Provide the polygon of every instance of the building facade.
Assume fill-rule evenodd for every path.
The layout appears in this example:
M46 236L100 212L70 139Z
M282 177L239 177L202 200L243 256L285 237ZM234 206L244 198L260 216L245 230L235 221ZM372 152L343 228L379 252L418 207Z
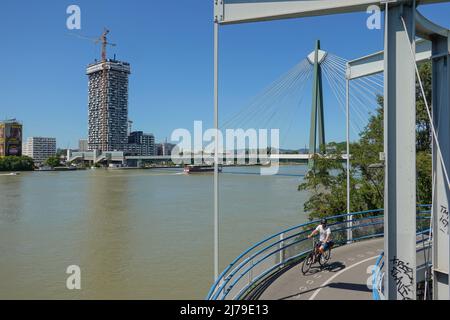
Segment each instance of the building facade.
M140 131L135 131L130 133L128 137L128 143L125 147L125 152L127 155L144 156L153 156L155 153L155 139L153 134L147 134Z
M49 158L55 156L57 151L56 146L56 138L40 137L29 137L24 145L24 155L25 155L33 159L37 163L42 163Z
M23 128L21 123L14 119L10 120L0 121L0 157L9 156L22 156L22 132Z
M78 145L78 151L81 152L85 152L89 151L89 144L87 139L80 139Z
M88 108L89 112L88 129L88 144L89 150L110 151L119 151L124 150L125 146L128 142L128 78L131 71L129 63L113 60L108 60L104 62L99 62L88 66L87 70L87 74L89 78L89 87Z
M172 152L176 145L171 143L165 142L163 143L158 143L155 147L155 155L160 156L170 156Z

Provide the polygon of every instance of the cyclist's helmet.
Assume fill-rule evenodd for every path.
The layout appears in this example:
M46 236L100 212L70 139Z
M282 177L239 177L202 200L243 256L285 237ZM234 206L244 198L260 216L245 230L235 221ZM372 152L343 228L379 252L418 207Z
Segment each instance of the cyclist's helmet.
M326 224L327 226L327 220L328 219L325 218L321 219L320 224L325 226Z

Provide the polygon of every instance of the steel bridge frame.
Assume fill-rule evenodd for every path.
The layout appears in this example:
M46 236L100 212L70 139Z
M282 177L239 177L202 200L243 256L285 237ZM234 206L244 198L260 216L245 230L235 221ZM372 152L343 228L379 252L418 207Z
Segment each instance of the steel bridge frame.
M411 54L411 48L415 49L416 34L432 41L433 63L433 119L445 163L441 163L436 151L437 146L434 140L433 148L433 174L434 178L433 211L433 229L437 231L443 215L447 217L447 229L434 238L434 279L437 283L434 298L439 299L449 299L450 293L448 275L450 238L448 234L449 186L445 180L443 166L450 172L450 96L448 89L450 84L449 49L449 33L447 29L438 26L422 17L416 10L416 5L450 1L446 0L377 0L267 1L255 2L214 0L214 117L215 127L218 131L219 41L219 25L293 18L363 11L370 5L383 5L385 12L385 49L384 61L385 83L384 99L385 169L385 208L386 212L385 227L386 232L385 243L386 269L392 271L395 267L394 262L399 261L415 270L416 266L415 239L416 174L415 153L415 108L416 76ZM219 260L219 220L218 159L215 151L214 196L214 262L215 280L218 276ZM390 271L386 279L387 299L401 299L396 280ZM406 298L415 299L415 277L411 284L412 289ZM216 138L216 151L219 146Z

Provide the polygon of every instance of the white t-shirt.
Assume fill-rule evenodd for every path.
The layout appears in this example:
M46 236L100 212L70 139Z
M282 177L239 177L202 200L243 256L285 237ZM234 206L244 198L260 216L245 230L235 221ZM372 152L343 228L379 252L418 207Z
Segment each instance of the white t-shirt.
M321 224L320 225L319 224L315 230L320 233L320 241L323 242L326 240L327 236L331 235L331 229L329 227L326 229L325 230Z

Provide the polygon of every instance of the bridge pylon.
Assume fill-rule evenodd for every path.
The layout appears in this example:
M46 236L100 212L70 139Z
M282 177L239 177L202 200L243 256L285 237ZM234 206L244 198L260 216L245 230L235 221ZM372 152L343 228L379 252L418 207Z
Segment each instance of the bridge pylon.
M314 67L312 90L312 102L311 113L310 134L309 153L310 157L308 165L310 169L314 169L314 161L313 157L317 152L317 130L318 132L319 153L325 153L325 138L324 119L323 98L322 71L321 64L328 54L320 49L320 40L317 40L315 50L308 57L308 61L315 66Z

